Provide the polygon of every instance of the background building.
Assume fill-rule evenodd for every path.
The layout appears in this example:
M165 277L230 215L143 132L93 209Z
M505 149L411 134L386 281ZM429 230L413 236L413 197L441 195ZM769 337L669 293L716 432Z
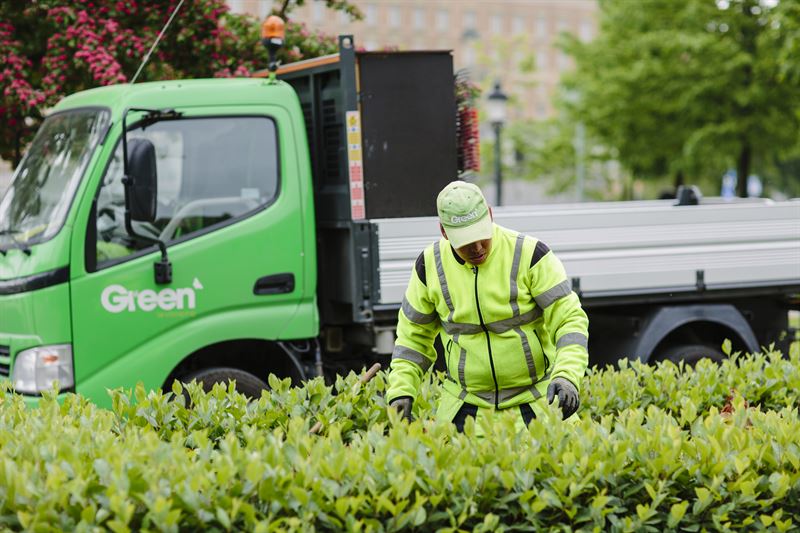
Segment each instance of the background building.
M291 13L293 20L306 23L309 27L333 35L352 32L358 44L371 51L394 46L402 50L453 49L456 69L468 68L472 79L487 91L495 80L501 80L504 91L513 99L509 112L509 120L547 118L553 113L552 96L562 73L572 67L571 59L556 48L557 37L563 32L571 33L584 40L590 40L596 32L595 18L597 7L595 0L351 0L364 14L364 20L351 22L345 14L331 12L322 1L308 0L307 4ZM273 0L233 0L228 2L233 11L250 13L260 17L268 15L273 7Z

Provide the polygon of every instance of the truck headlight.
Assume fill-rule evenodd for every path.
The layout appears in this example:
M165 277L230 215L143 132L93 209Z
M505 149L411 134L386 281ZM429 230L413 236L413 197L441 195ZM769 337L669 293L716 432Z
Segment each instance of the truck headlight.
M52 387L53 382L58 381L60 390L71 389L74 385L74 374L72 350L71 344L62 344L58 345L40 346L19 352L14 359L12 377L13 386L16 392L27 394L38 394Z

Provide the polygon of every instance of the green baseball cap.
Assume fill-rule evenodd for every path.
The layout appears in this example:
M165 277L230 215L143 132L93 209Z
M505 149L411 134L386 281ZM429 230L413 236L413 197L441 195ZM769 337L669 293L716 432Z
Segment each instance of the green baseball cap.
M453 181L443 188L437 198L437 209L440 221L452 246L458 248L474 242L492 238L493 232L493 226L488 206L479 186L462 181Z

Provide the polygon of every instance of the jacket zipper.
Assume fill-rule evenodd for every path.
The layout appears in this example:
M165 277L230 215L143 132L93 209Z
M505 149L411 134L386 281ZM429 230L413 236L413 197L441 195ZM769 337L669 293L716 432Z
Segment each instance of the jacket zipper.
M450 363L451 349L453 344L453 340L451 338L447 343L445 350L446 353L445 358L446 356L445 366L446 374L447 378L454 381L450 373Z
M499 390L493 358L489 333L489 331L484 322L481 311L478 294L478 267L474 265L472 269L475 275L475 281L474 285L477 310L479 316L480 324L486 337L489 359L495 390L495 408L499 410Z
M538 343L544 359L544 369L543 378L546 377L549 369L550 363L549 359L545 351L541 340L538 334L534 328L534 335L536 336Z

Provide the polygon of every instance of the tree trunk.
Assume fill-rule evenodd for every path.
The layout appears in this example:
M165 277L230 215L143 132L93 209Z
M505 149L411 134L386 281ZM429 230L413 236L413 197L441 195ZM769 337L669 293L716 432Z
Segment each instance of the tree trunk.
M679 187L684 185L684 174L682 170L678 170L675 176L674 187L675 193L677 196L677 192Z
M747 189L747 183L750 172L752 147L746 139L742 144L738 159L737 168L737 196L744 198L748 196Z
M635 178L631 172L624 180L622 196L624 201L629 201L633 199L633 183Z
M22 134L22 129L20 128L15 131L15 146L13 158L12 163L12 168L16 169L19 164L21 160L22 154L21 140Z
M278 14L278 16L285 20L286 16L286 13L290 0L284 0L284 1L280 9L277 14Z
M740 33L742 50L749 56L749 61L745 61L742 76L742 84L743 94L751 94L753 84L753 70L752 65L756 58L757 48L758 19L753 10L758 4L758 0L745 0L740 4L743 16L743 21ZM741 146L737 163L737 197L747 197L747 182L751 170L752 146L745 130L741 134ZM753 106L749 96L742 106L738 114L741 121L740 127L748 128L749 119L753 113Z

